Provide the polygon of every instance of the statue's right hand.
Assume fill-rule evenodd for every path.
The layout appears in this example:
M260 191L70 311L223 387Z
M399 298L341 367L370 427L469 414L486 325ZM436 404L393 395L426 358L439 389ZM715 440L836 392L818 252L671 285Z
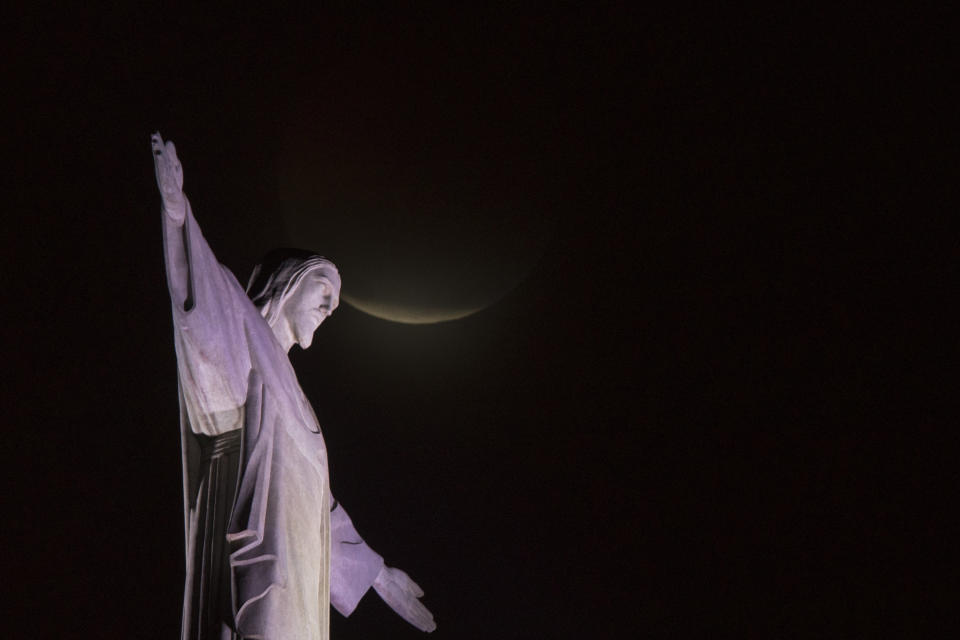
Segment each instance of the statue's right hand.
M384 565L375 579L373 584L374 588L381 597L394 611L408 622L422 631L433 632L437 627L432 614L419 600L425 593L406 573L401 570Z
M164 143L158 131L151 136L151 144L154 158L156 178L166 213L177 222L182 221L185 215L185 198L182 190L183 180L182 168L177 156L174 144L170 141Z

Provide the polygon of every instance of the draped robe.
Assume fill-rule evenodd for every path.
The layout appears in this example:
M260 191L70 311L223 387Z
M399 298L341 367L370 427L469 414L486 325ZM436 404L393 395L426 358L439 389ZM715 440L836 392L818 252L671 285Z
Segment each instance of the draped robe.
M326 449L316 416L303 393L284 349L230 271L218 263L204 238L187 201L185 221L179 226L163 213L165 256L171 297L180 392L186 551L186 576L182 639L205 640L212 637L275 640L313 640L329 638L329 604L345 615L350 614L383 567L383 559L363 542L343 508L337 505L330 492ZM214 437L240 429L240 454L214 462L201 456L201 444L206 437ZM221 562L224 580L211 576ZM211 618L221 627L211 632Z

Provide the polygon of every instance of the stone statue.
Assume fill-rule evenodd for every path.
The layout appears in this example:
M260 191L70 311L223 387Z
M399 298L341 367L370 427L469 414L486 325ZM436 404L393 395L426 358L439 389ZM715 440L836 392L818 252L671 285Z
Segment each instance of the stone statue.
M432 615L419 601L424 592L402 571L389 567L358 535L347 513L331 494L325 445L315 413L300 387L287 355L294 342L309 348L314 331L339 305L340 277L334 264L315 254L294 250L274 251L255 269L246 292L228 269L218 263L201 232L182 189L184 175L173 144L154 133L151 139L157 180L161 195L166 274L171 298L180 393L186 549L186 570L182 640L234 639L313 640L329 638L329 605L348 617L371 585L390 607L411 624L428 633L436 628Z

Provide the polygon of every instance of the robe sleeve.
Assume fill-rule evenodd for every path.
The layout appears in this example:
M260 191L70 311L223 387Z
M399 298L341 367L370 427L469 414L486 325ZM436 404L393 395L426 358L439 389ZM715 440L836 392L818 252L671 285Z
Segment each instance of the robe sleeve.
M240 427L250 367L250 359L242 320L252 306L233 274L218 262L202 234L187 201L185 219L178 225L164 213L165 261L170 292L181 393L192 432L215 435Z
M349 516L341 505L336 505L331 513L330 603L336 610L346 617L352 613L363 596L373 583L384 564L383 558L369 547L358 534Z

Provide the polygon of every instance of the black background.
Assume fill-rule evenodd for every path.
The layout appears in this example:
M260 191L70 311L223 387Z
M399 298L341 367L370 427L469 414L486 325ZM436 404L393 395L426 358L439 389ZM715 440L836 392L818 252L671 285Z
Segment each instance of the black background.
M367 151L393 129L398 145L437 133L444 141L418 175L442 175L458 162L522 167L522 179L498 169L505 190L522 183L551 225L548 247L526 280L489 308L453 324L410 326L383 322L343 305L317 334L312 349L290 355L325 430L334 489L373 548L417 579L440 626L435 637L793 636L928 632L955 592L930 576L949 567L935 543L955 537L938 519L953 509L936 493L957 481L942 422L951 385L928 365L951 361L956 325L946 316L957 240L945 231L950 183L938 177L945 165L919 146L942 147L940 39L947 27L936 15L691 14L601 5L550 9L330 6L307 15L270 9L140 8L120 3L100 11L44 8L12 12L4 49L14 110L5 124L5 397L5 626L14 637L177 637L183 561L176 379L149 135L156 130L177 142L196 215L220 260L244 282L255 261L281 237L273 176L286 107L311 78L350 125L339 132ZM334 638L419 636L369 593L349 620L333 616Z

